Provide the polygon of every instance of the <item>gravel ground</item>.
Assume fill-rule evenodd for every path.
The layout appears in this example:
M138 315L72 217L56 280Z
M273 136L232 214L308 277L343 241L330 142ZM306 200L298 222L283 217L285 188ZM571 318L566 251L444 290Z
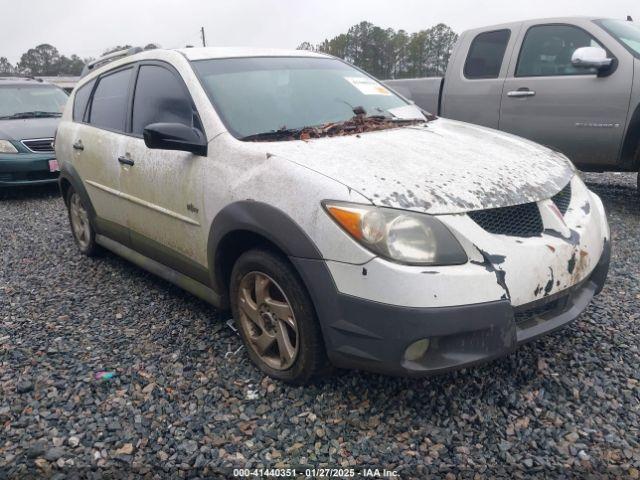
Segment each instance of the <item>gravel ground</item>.
M623 174L586 175L591 188L601 195L609 212L615 251L607 287L574 326L524 347L506 358L481 367L428 379L401 379L348 371L303 389L284 386L261 375L248 361L239 339L226 324L227 315L110 254L97 259L81 258L72 242L63 203L54 189L34 190L0 202L0 477L77 476L97 478L227 476L226 467L369 466L396 470L401 478L586 477L640 477L639 263L640 204L635 191L635 176ZM97 380L95 374L104 370L115 375Z

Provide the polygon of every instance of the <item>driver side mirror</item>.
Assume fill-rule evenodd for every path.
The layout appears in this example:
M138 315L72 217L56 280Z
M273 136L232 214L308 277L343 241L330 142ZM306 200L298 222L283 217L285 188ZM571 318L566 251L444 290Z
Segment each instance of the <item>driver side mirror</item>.
M147 126L143 131L143 136L146 146L151 149L158 149L184 151L203 156L207 156L207 142L203 133L198 129L178 123L155 123Z
M571 62L574 67L579 68L593 68L597 69L598 73L602 73L608 70L613 64L613 59L607 57L607 52L603 49L599 47L582 47L575 50L572 56Z

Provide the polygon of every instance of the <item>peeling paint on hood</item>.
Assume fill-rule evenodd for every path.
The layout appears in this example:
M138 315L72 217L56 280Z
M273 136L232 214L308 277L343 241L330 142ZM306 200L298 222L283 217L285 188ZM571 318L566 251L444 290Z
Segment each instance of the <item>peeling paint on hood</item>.
M336 180L361 193L377 205L404 209L433 214L449 214L514 205L550 198L564 187L573 175L574 168L562 155L524 139L486 128L446 119L438 119L427 124L341 137L253 144L253 148L259 148L270 154L287 159Z

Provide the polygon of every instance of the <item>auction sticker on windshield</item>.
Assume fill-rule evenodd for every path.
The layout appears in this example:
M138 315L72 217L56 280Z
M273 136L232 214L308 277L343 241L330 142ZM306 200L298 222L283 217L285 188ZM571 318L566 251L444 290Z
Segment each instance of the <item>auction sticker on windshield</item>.
M363 77L345 77L345 81L346 80L359 90L362 94L367 95L381 95L390 96L391 92L384 87L373 80L369 78Z

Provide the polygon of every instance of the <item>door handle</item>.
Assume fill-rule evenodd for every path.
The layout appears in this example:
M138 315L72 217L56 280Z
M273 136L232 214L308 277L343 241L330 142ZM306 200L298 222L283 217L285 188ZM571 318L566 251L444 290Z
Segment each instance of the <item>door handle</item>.
M77 140L72 146L73 146L73 149L83 151L84 149L84 148L83 144L81 140Z
M514 98L529 97L535 96L536 92L526 88L522 89L519 89L515 91L510 91L507 93L508 97Z
M128 158L124 156L120 156L119 158L118 156L118 161L122 164L130 166L133 166L135 162L129 158Z

